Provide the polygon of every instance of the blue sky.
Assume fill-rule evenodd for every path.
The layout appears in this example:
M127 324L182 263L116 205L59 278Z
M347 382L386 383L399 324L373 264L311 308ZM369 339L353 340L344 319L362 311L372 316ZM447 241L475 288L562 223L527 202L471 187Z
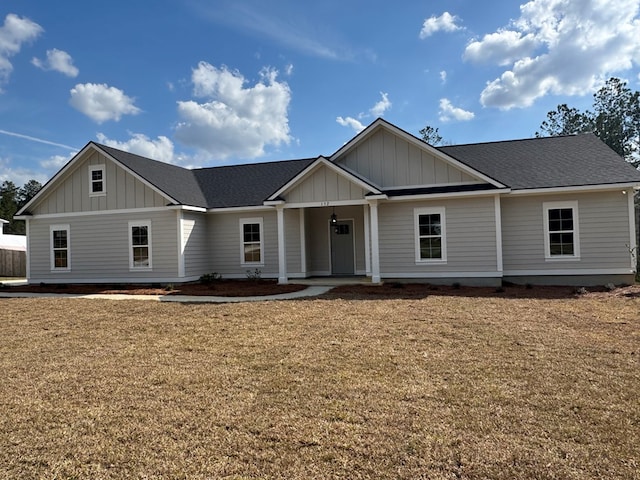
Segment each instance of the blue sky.
M85 1L3 0L0 6L0 181L10 180L20 185L32 178L45 182L76 152L91 140L168 162L193 167L312 157L333 153L379 115L416 136L426 124L438 128L446 142L456 144L532 137L548 112L563 102L581 109L590 107L593 93L612 75L625 79L633 90L640 89L640 0L542 0L520 1L432 0L396 2L368 0L310 2L290 1L227 0Z

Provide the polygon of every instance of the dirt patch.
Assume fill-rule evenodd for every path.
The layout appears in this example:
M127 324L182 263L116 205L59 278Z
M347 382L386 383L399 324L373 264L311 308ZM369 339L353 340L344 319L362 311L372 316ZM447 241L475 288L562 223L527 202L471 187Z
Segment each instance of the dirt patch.
M207 296L241 297L246 296L262 296L288 293L303 290L307 286L292 284L280 285L274 280L251 281L247 280L221 280L210 284L190 283L171 286L139 285L69 284L46 284L4 287L1 291L41 293L76 294L82 295L87 294L119 294L142 295L174 295Z

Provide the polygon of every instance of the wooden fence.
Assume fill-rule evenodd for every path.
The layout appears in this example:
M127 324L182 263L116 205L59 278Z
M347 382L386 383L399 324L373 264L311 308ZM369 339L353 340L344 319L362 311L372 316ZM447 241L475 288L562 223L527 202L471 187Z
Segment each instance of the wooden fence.
M26 251L6 250L0 249L0 277L26 277Z

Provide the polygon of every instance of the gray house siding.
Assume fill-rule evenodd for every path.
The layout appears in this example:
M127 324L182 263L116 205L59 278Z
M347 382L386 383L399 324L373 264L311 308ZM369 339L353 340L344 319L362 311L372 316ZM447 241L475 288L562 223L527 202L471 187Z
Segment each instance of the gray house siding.
M185 212L183 215L182 238L184 249L185 277L199 277L206 273L211 273L212 269L210 264L207 228L208 219L206 215L197 213Z
M126 215L114 214L89 215L34 219L29 221L30 245L30 279L31 283L46 282L69 283L96 282L149 282L178 281L177 228L176 213L172 211L145 211ZM129 221L151 221L151 246L152 270L130 270L129 252ZM53 225L69 225L69 249L70 271L51 270L50 227Z
M620 190L606 192L537 196L510 196L502 199L503 251L505 276L534 274L538 272L556 274L560 271L575 272L601 270L631 270L631 260L628 246L630 242L628 197ZM580 254L579 260L545 260L543 202L577 201Z
M469 199L444 199L439 201L383 203L379 207L379 233L380 273L383 278L426 278L463 277L468 273L472 277L497 277L496 222L493 196ZM444 208L447 257L446 263L421 263L416 261L415 208Z
M31 213L36 214L57 214L67 212L83 212L156 207L167 205L168 200L140 181L110 160L95 151L91 151L85 160L78 162L74 169L58 180L59 184L44 198L40 200ZM91 196L89 192L89 166L105 165L105 178L106 194L101 196Z
M367 192L360 187L341 175L327 167L322 166L317 169L301 182L284 195L285 200L289 203L295 203L352 200L361 200Z

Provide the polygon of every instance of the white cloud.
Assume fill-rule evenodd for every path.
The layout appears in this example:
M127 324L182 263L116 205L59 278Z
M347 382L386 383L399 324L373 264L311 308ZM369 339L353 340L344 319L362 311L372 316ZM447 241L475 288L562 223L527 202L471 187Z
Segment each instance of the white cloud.
M75 77L79 74L79 70L74 66L72 57L66 52L54 48L46 52L47 59L44 61L34 57L32 60L32 64L43 70L52 70L60 72L69 77Z
M444 12L440 17L433 16L427 19L425 19L421 30L419 34L420 39L424 39L440 31L451 32L463 29L464 28L455 23L460 19L456 16L452 15L448 12Z
M39 164L42 168L54 173L61 169L66 163L78 153L77 150L66 155L56 155L52 156L45 160L40 161Z
M231 71L225 66L218 68L205 62L201 62L192 72L193 96L205 98L202 104L192 100L178 102L178 112L182 120L176 126L176 138L184 144L207 152L212 158L223 159L231 157L244 158L255 158L265 154L265 146L277 146L290 143L288 119L288 109L291 98L291 92L287 83L277 81L277 71L272 69L263 69L260 73L260 79L255 85L246 87L247 81L239 71Z
M458 107L454 107L450 101L443 97L440 101L439 119L443 122L456 121L467 121L472 120L475 116L474 112L467 111L463 109Z
M16 168L12 168L12 163L10 159L0 157L0 183L6 181L10 181L19 187L23 185L32 179L34 179L41 183L45 183L48 177L41 171L36 171L20 167Z
M374 105L370 110L371 115L375 117L380 117L384 115L384 114L392 105L388 98L388 93L380 92L382 99Z
M447 72L443 70L439 74L442 84L445 84L447 80Z
M475 62L511 66L497 78L489 82L481 94L480 100L483 105L505 109L530 106L537 99L548 94L563 95L584 95L592 92L609 77L627 70L640 63L640 19L638 15L640 4L637 0L585 0L581 2L571 2L564 0L532 0L521 6L521 16L508 26L469 44L464 52L464 59Z
M134 115L139 113L140 109L134 105L134 100L126 95L120 89L103 84L85 83L87 84L78 84L70 91L71 95L69 103L75 108L99 124L109 120L119 121L123 115Z
M135 133L131 134L131 138L125 142L109 139L103 133L98 133L97 138L99 143L115 148L156 160L168 163L176 163L177 159L174 154L174 145L172 141L165 136L159 136L154 140L143 134Z
M338 116L336 119L337 123L343 126L347 127L351 127L357 133L364 130L365 126L358 120L352 117L344 117Z
M27 18L20 17L14 14L8 14L5 18L4 25L0 27L0 83L5 83L14 68L8 59L20 51L22 44L35 40L40 34L44 31L41 26Z
M293 74L294 68L293 64L290 63L286 65L285 70L285 75L290 76Z

